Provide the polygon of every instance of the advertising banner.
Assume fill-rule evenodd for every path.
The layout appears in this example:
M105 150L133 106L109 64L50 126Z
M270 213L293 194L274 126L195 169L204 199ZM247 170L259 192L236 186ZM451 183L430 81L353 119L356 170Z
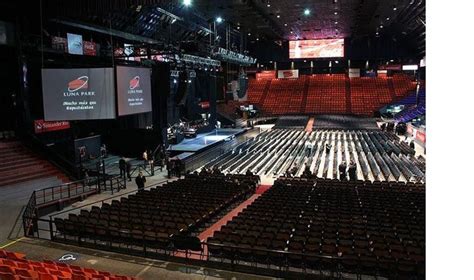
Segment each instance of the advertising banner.
M152 111L151 90L151 72L149 68L117 66L117 90L118 112L119 116L148 112Z
M279 70L278 73L277 78L298 78L299 76L299 70L295 69L297 70Z
M39 120L35 120L34 123L34 130L36 134L47 132L62 130L69 129L71 124L67 121L45 121L41 119Z
M256 73L256 78L259 79L271 79L275 78L276 74L275 71L271 70L269 71L262 71L258 73Z

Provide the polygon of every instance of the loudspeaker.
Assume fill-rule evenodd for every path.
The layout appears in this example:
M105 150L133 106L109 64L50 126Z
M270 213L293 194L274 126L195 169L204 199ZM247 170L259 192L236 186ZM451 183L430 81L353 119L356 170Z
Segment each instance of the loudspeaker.
M178 86L176 94L176 98L175 100L177 105L180 106L184 105L186 103L186 99L187 97L189 84L188 81L188 75L187 71L181 71L179 77L178 82Z

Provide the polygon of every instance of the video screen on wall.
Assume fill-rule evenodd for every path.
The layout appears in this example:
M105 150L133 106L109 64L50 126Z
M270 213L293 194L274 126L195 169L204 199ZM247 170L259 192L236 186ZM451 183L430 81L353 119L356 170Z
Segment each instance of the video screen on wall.
M118 111L118 115L121 116L148 112L152 111L151 90L151 80L150 82L151 72L149 68L148 68L117 66L117 91Z
M307 40L289 41L289 55L290 59L307 58L323 58L344 57L344 39L322 39L320 40Z
M42 69L42 76L43 101L44 113L45 121L111 119L116 118L115 105L115 98L114 75L113 68L83 68L79 69Z

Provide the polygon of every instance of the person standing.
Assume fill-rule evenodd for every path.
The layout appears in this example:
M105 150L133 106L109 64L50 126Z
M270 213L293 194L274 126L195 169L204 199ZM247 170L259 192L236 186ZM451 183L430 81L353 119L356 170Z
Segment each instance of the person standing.
M415 149L415 145L413 139L411 142L410 140L409 146L413 151Z
M122 158L124 157L120 158L119 162L120 176L122 178L126 178L126 162L124 158Z
M132 166L130 161L127 161L126 164L126 169L128 180L129 181L131 181L131 172Z
M355 163L351 160L348 170L349 176L349 180L352 181L356 181L357 179L356 170L357 172L357 167Z
M144 169L146 169L148 162L148 152L145 150L142 155L142 157L144 161Z
M326 142L325 147L326 153L328 153L329 154L331 150L331 144L328 142Z
M146 178L144 177L142 172L139 172L139 175L136 177L135 181L137 185L139 191L144 189L145 186Z
M342 182L342 180L347 180L347 173L346 175L347 166L345 161L342 161L339 166L338 168L339 170L339 178Z

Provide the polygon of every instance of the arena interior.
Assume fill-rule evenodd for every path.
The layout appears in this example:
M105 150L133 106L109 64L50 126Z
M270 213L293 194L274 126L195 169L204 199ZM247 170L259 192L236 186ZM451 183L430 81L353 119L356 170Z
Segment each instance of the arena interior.
M0 280L183 279L425 279L426 100L425 1L399 0L225 0L6 0L0 2L0 113Z

